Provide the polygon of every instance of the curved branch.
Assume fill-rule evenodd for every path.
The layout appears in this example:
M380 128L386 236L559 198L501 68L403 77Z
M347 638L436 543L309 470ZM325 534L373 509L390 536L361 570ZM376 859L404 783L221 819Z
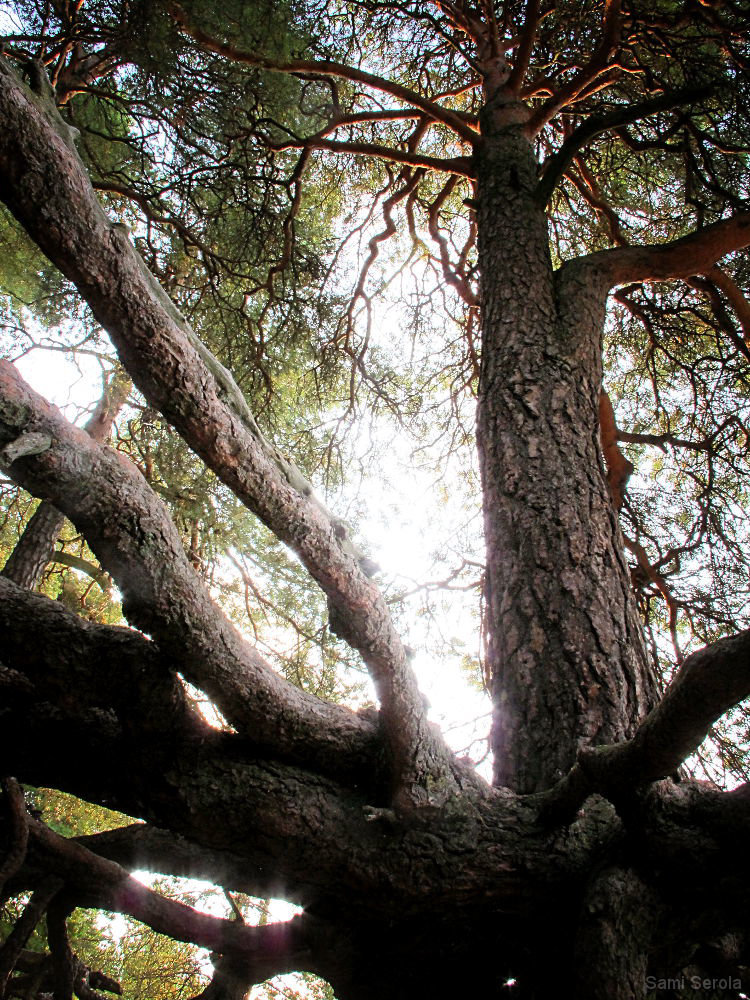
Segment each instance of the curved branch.
M606 283L605 288L631 283L686 278L710 272L718 260L730 253L750 246L750 211L742 211L666 244L654 246L628 246L600 251L568 261L561 269L560 273L579 270L598 283Z
M719 267L715 265L705 276L724 294L731 305L740 323L745 344L750 348L750 303L742 290L728 273Z
M623 454L618 445L619 436L610 395L602 388L599 399L599 414L600 438L607 471L607 481L614 506L617 511L621 510L627 483L634 470L634 466Z
M97 583L102 592L107 593L111 592L112 587L109 575L98 566L83 558L74 554L63 551L54 551L51 557L52 562L75 569L89 576L93 581Z
M32 516L6 562L0 574L16 583L33 590L40 580L46 565L53 559L55 546L64 523L64 515L48 502L43 501ZM104 442L109 436L113 424L133 385L123 371L114 371L110 379L105 379L103 392L84 428L95 441ZM99 584L104 592L110 588L106 577L96 567L90 574ZM89 573L90 567L87 563L78 567Z
M608 781L627 782L652 781L672 774L706 737L711 727L723 714L750 694L750 629L723 639L697 651L686 658L659 704L646 718L630 742L614 748L595 748L590 755L596 763L592 765L586 762L587 771L596 770L609 774Z
M93 853L79 843L60 837L38 820L30 820L30 836L36 860L65 879L65 895L78 906L100 908L129 915L173 939L192 943L230 958L233 970L241 970L247 976L248 986L280 973L313 968L310 944L315 922L310 916L295 917L292 921L256 927L206 914L176 900L164 897L142 885L118 865Z
M630 793L639 785L656 781L676 772L687 757L694 752L720 717L750 694L750 628L734 636L722 639L692 654L685 659L660 702L647 716L631 739L620 744L581 749L577 764L557 786L537 797L550 819L572 814L591 793L598 792L615 799Z

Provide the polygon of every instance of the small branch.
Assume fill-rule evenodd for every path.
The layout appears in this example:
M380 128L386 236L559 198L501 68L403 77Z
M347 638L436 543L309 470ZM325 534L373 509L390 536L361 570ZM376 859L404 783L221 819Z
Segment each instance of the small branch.
M205 260L210 261L214 259L214 252L204 243L176 216L157 213L150 199L142 193L124 184L111 181L96 180L91 183L95 190L107 193L114 194L133 202L139 206L149 223L156 225L166 226L174 229L187 245L196 247L202 254Z
M23 791L19 784L11 777L2 779L2 786L5 810L7 814L7 845L5 855L0 866L0 892L8 880L12 878L24 862L28 840L28 818Z
M435 171L455 174L460 176L475 177L476 173L470 157L441 158L366 142L342 141L313 137L305 140L284 141L283 143L271 143L270 148L279 151L291 148L316 149L345 154L370 156L392 162Z
M437 244L440 251L440 263L445 282L456 289L461 298L470 308L478 306L478 296L470 286L465 276L461 274L451 266L449 248L447 239L442 234L439 223L439 215L443 205L455 188L457 179L453 177L448 180L428 209L428 227L430 235Z
M433 120L441 122L453 131L463 140L472 146L478 136L459 116L404 86L354 67L328 60L310 60L292 59L284 61L270 59L256 53L240 50L231 45L220 42L189 24L184 13L177 3L169 3L170 13L183 32L200 44L204 49L239 63L286 74L315 74L348 80L359 83L400 100L405 104L418 108Z
M652 445L666 452L666 446L703 452L709 451L718 433L730 424L734 422L734 418L728 418L719 429L707 437L698 441L693 441L676 436L669 432L657 434L624 431L617 429L617 441L639 445Z
M112 587L112 581L108 574L98 566L85 559L74 554L63 551L54 551L49 561L78 570L86 574L98 584L103 593L107 594L111 593Z
M557 152L547 158L542 167L542 175L536 190L536 198L541 205L546 205L557 184L578 152L592 139L605 132L614 130L636 122L656 113L673 109L683 104L700 100L710 95L711 89L704 87L666 93L658 97L633 105L624 106L605 114L587 116L584 120L568 137Z
M559 110L574 102L579 95L603 74L608 74L612 69L609 60L619 41L620 33L620 16L621 0L606 0L601 39L589 62L583 67L576 76L565 85L533 114L526 125L526 134L530 137L536 135Z
M677 632L678 605L663 574L651 564L645 549L638 541L631 539L623 534L623 540L626 546L636 557L639 566L648 581L652 582L662 596L668 608L668 621L671 639L677 662L681 663L684 658Z
M613 407L608 393L602 388L599 399L599 416L601 444L607 470L607 481L614 506L617 511L621 510L627 483L634 470L634 466L623 454L618 445L618 434Z
M31 935L52 901L63 885L63 880L54 875L46 878L38 885L0 950L0 996L6 995L8 981L18 962Z
M745 337L738 334L732 316L725 306L724 300L715 282L706 277L696 276L684 280L686 284L698 290L707 298L713 313L718 328L725 333L734 347L746 360L750 360L750 342ZM719 268L712 268L711 274ZM738 287L737 292L742 295ZM742 303L738 301L740 308ZM727 277L729 282L732 280Z
M517 95L522 87L525 76L528 70L540 19L540 0L527 0L523 21L523 29L520 42L515 57L512 71L508 80L507 87L510 92Z

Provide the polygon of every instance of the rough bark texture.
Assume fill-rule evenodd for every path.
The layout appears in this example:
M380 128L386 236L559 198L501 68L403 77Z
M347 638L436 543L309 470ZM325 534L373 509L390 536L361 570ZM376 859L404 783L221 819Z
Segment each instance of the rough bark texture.
M489 660L496 711L492 738L497 782L525 793L546 789L570 770L582 745L616 742L630 736L655 699L656 691L635 609L614 510L600 460L598 406L601 382L601 334L607 288L594 282L556 282L549 255L546 216L535 200L536 162L520 123L508 124L488 108L483 122L484 140L479 161L478 202L483 328L483 349L477 424L483 484L487 554L487 604L491 622Z
M382 703L382 718L395 787L404 806L432 804L456 788L445 747L427 723L424 703L382 595L363 571L364 558L348 538L348 528L316 499L309 483L264 437L229 372L204 347L132 247L127 229L108 220L99 203L67 129L41 83L36 94L22 84L5 60L0 60L0 111L8 127L0 147L0 196L43 250L77 286L99 322L107 329L134 383L238 497L298 554L327 595L335 631L361 652L371 672ZM145 593L131 587L132 599L146 607Z
M21 538L11 553L2 570L2 576L28 589L34 589L40 580L45 567L52 558L57 540L64 524L65 516L51 504L43 502L37 509L27 525Z
M167 510L133 464L65 421L7 362L0 363L0 463L14 481L69 516L118 585L131 629L91 624L0 575L0 778L0 868L4 897L31 894L22 915L0 948L0 988L35 974L35 990L84 999L94 979L71 951L66 920L76 905L127 913L158 931L221 953L203 1000L238 1000L250 985L290 969L314 971L330 981L340 1000L450 1000L464 992L497 997L512 978L516 997L546 1000L572 990L587 1000L645 998L651 981L717 973L747 983L750 796L747 786L729 794L670 776L721 715L750 692L750 632L712 644L687 659L659 704L636 616L617 521L600 454L601 335L606 295L615 282L688 274L749 241L746 211L661 248L623 247L573 260L553 273L543 204L585 137L674 105L662 95L573 130L551 161L540 188L530 137L562 108L573 107L610 71L622 24L620 3L610 0L594 50L563 74L539 81L533 111L518 100L543 18L539 3L529 2L522 34L504 49L491 5L434 4L474 48L487 102L481 124L394 82L327 60L270 61L191 33L215 55L284 72L345 79L409 104L402 118L418 122L417 138L437 125L475 155L419 161L476 179L483 329L477 424L487 544L487 606L497 788L486 784L454 757L429 723L403 644L346 526L313 497L310 486L262 433L228 372L205 348L143 265L124 230L105 217L40 65L27 68L35 88L27 87L0 53L0 195L32 239L76 283L142 392L247 507L294 549L325 592L336 631L361 653L376 683L381 711L356 713L311 697L280 678L219 611L189 561ZM208 877L227 889L296 901L305 912L289 924L255 928L199 912L145 888L126 873L133 865L168 874ZM25 809L13 774L21 782L52 785L143 820L107 834L62 838ZM184 693L183 676L209 694L235 731L219 732L208 726ZM29 959L25 943L46 911L50 951L43 968ZM90 83L112 54L79 51L79 82ZM58 78L62 100L76 89L72 61ZM737 997L735 985L702 994ZM664 995L691 996L681 985Z
M8 558L1 574L26 589L33 589L38 585L46 565L52 560L56 544L64 524L65 516L50 503L42 502L28 523L21 537ZM95 441L104 442L109 436L114 421L126 399L131 387L130 380L121 372L116 372L110 382L106 384L102 396L85 426L86 430Z

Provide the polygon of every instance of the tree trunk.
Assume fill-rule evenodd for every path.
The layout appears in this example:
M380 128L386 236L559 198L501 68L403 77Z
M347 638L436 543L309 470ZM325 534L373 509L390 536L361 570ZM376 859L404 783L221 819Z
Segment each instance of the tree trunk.
M484 492L489 628L489 659L496 716L492 735L496 782L525 793L547 788L570 770L580 745L615 742L628 737L655 700L656 691L631 592L617 521L603 471L598 443L598 404L601 381L601 337L606 293L595 287L557 282L551 263L545 213L533 198L537 180L534 153L519 124L503 124L502 114L484 114L484 140L479 158L478 210L483 346L478 405L478 440Z

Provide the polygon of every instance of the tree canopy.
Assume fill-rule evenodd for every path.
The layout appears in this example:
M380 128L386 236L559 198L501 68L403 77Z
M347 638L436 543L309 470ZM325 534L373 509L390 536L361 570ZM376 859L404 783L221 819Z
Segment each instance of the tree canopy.
M298 0L211 5L202 0L18 0L0 19L0 216L3 352L0 368L0 538L2 816L0 996L94 997L99 992L232 1000L280 972L307 974L294 989L345 998L451 996L468 980L481 992L547 998L571 982L581 997L738 996L749 986L744 861L750 569L748 560L750 17L732 0L588 3ZM414 671L415 660L458 661L492 701L487 733L462 757L432 721ZM59 352L101 370L101 397L73 422L29 386L16 366ZM414 482L403 494L434 555L410 580L392 576L368 538L368 518L394 519L399 475ZM280 897L301 908L294 920L277 922L264 901ZM491 753L492 784L473 768ZM147 886L127 873L138 868L159 877ZM422 494L433 482L443 514Z

